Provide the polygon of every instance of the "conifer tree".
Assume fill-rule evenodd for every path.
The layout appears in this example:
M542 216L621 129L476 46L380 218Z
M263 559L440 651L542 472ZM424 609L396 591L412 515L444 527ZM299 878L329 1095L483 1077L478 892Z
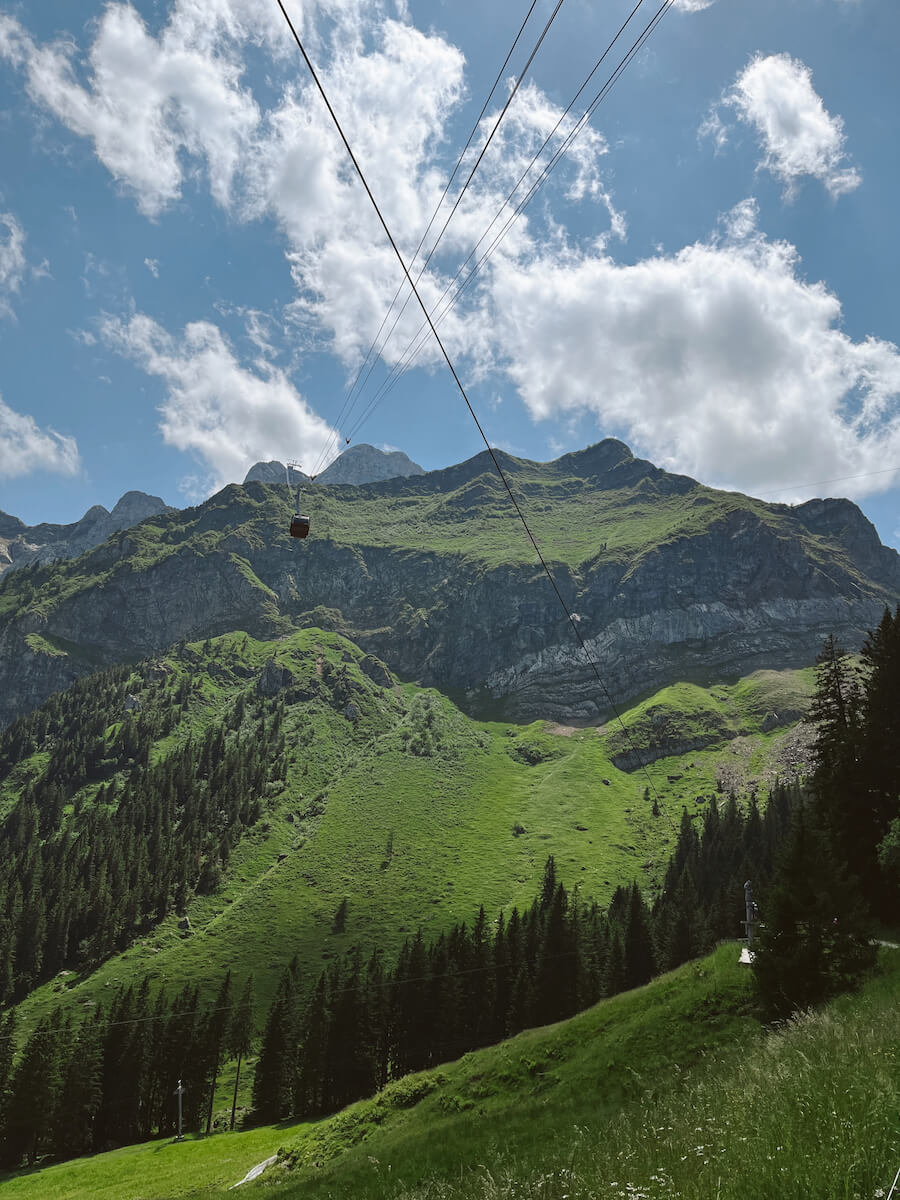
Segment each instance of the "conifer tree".
M834 853L829 840L801 804L794 813L794 822L762 910L763 925L756 949L753 967L764 1012L770 1018L782 1018L799 1009L805 1009L858 984L866 970L875 962L875 947L870 944L867 912L858 891Z
M251 1052L253 1040L253 978L251 974L247 978L240 998L233 1010L227 1038L227 1052L237 1059L234 1089L229 1129L234 1131L237 1100L240 1078L242 1059Z
M205 1050L208 1067L208 1101L206 1125L206 1134L211 1132L215 1095L222 1058L232 1018L231 973L228 969L211 1008L204 1017L204 1032Z
M55 1154L65 1158L85 1154L94 1148L94 1123L102 1098L103 1068L103 1025L93 1016L86 1019L79 1030L65 1071L56 1116L53 1141Z
M649 914L638 884L634 883L630 890L627 920L624 930L624 980L626 990L642 985L650 980L656 972L656 954L650 924Z
M297 1007L298 965L295 958L282 974L265 1026L254 1080L253 1103L255 1116L262 1122L274 1122L289 1114L291 1110L298 1039Z

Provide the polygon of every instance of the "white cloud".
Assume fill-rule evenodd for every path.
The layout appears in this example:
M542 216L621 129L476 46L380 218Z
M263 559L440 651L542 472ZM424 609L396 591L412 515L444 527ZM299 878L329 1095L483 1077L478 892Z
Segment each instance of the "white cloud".
M0 317L13 315L10 297L19 291L26 270L25 237L23 228L11 213L0 213Z
M209 469L207 492L231 481L239 481L255 461L296 459L310 464L331 441L333 431L309 406L282 371L257 361L256 370L248 370L237 361L233 350L217 326L207 322L188 323L180 339L172 336L151 318L138 313L126 321L107 317L100 330L107 344L136 361L145 371L164 380L168 394L160 409L160 427L164 440L178 449L194 453Z
M35 103L52 111L70 130L93 141L97 156L117 181L134 193L145 215L156 216L180 196L184 171L182 154L205 159L210 189L217 202L228 203L235 169L259 118L254 99L241 87L242 63L233 46L234 39L252 40L249 5L226 0L210 5L204 16L195 0L182 0L157 40L150 34L138 12L128 4L110 4L101 16L85 70L86 84L80 83L76 47L65 40L39 47L13 18L5 17L0 24L0 55L26 71L28 93Z
M43 430L38 426L33 417L15 412L0 399L0 477L11 478L28 474L36 470L48 470L70 475L75 474L81 467L77 443L74 438L59 434L50 428Z
M786 53L768 56L756 55L736 80L725 101L745 121L756 129L765 154L762 165L782 180L790 197L804 176L817 177L834 197L855 189L863 181L860 172L847 164L842 117L830 115L813 86L811 70L804 64ZM722 130L714 130L717 144L721 144Z
M675 0L673 7L687 13L693 13L705 10L713 4L716 0Z
M491 317L507 370L534 418L560 418L571 413L592 412L605 432L620 431L654 461L712 482L759 492L781 487L785 480L857 475L900 459L900 352L894 344L872 338L856 342L840 330L840 301L821 283L809 283L801 276L797 251L787 243L768 241L754 229L755 205L751 200L737 207L716 237L630 265L621 265L603 253L544 256L524 265L507 260L495 267ZM855 481L847 486L857 497L887 487L892 477L881 475Z
M159 278L159 261L145 256L144 264L153 276L155 278Z
M251 0L178 0L156 36L130 4L112 3L104 10L85 54L68 41L39 46L12 18L6 19L0 53L24 71L30 96L78 135L90 139L101 162L148 216L156 217L179 200L188 178L206 178L213 199L238 220L273 219L283 232L297 298L288 316L351 364L366 350L400 281L399 268L315 89L305 76L276 5L260 7ZM342 0L319 7L313 2L292 6L314 49L321 78L399 244L408 258L442 191L450 157L444 130L465 97L463 54L443 38L387 16L379 0ZM426 298L436 300L561 112L538 88L526 83L520 90L421 287ZM566 201L600 209L610 236L625 237L625 221L603 184L598 163L608 149L602 135L588 126L575 143L558 175ZM246 49L255 41L271 56L267 90L254 97L244 79ZM441 328L450 348L477 349L483 331L458 309ZM385 356L394 360L422 320L411 303ZM504 244L504 253L521 253L531 245L528 219L522 218ZM497 112L485 116L485 135ZM430 346L423 361L436 361Z

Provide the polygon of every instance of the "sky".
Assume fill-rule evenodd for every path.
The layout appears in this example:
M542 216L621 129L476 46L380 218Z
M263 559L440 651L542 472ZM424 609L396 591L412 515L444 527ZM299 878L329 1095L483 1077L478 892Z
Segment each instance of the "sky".
M900 547L900 378L897 211L900 11L895 0L675 0L586 122L574 125L656 11L660 0L645 0L570 112L565 110L637 0L538 0L504 71L499 71L529 8L525 0L285 0L402 255L411 262L471 131L474 136L423 244L426 255L462 194L418 284L491 444L542 461L613 435L665 469L790 504L818 495L846 495L859 502L886 544ZM465 460L484 445L415 301L386 315L404 277L274 0L176 0L38 5L0 1L0 508L27 521L71 521L135 488L180 506L198 502L264 459L294 460L313 475L351 441L404 451L428 470ZM550 172L540 173L566 136L576 131Z

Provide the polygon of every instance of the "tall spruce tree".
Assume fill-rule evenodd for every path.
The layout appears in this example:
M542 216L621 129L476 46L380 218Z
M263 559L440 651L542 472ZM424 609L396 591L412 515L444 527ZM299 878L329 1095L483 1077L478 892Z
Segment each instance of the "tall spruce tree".
M240 997L232 1012L230 1025L228 1031L226 1048L228 1053L237 1059L229 1129L234 1131L242 1061L251 1051L253 1042L253 978L251 974L246 980Z
M763 926L756 948L753 968L764 1013L770 1019L782 1018L856 986L875 960L875 948L871 943L867 911L855 883L835 855L829 838L815 822L815 817L801 804L795 811L792 828L777 864L776 872L762 907Z

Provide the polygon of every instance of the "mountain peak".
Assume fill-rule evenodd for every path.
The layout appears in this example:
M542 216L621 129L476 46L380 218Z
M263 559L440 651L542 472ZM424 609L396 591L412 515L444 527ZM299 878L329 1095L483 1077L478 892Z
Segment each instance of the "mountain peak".
M425 474L423 468L411 460L406 454L399 450L385 451L368 444L362 443L348 448L317 477L317 483L359 485L396 478Z

